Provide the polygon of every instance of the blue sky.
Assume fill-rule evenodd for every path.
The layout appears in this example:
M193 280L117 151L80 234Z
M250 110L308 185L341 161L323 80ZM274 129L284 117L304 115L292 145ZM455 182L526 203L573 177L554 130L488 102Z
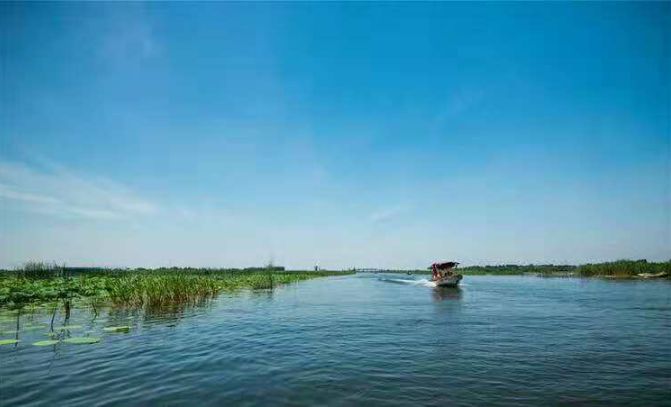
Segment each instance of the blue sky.
M0 10L2 60L0 128L0 266L14 266L31 259L78 265L133 266L247 266L273 262L291 267L424 267L436 260L451 259L468 264L582 262L630 258L671 259L671 3L349 3L55 4L1 3Z

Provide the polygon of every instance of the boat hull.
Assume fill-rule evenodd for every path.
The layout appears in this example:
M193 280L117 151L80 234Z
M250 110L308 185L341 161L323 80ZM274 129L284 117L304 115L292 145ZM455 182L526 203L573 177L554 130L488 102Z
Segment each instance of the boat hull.
M459 283L463 277L461 274L453 274L455 275L446 276L440 279L434 281L437 287L457 287Z

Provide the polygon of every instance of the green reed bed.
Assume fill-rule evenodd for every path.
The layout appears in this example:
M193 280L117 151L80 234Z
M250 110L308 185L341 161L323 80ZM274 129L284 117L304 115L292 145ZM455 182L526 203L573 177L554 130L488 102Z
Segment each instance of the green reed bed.
M216 296L219 292L243 289L271 289L279 285L287 284L313 278L345 274L341 272L313 271L283 271L275 269L260 269L238 270L214 269L176 268L122 270L108 269L84 270L42 265L36 268L31 263L31 268L0 272L0 306L19 307L31 304L50 302L62 302L68 304L79 301L106 302L116 305L136 307L154 307L177 303L182 304L195 303Z
M582 265L577 268L577 274L584 277L590 277L595 276L600 277L623 278L652 277L671 277L671 261L663 262L648 262L645 260L619 260L619 261L594 264L588 264Z
M191 303L215 296L222 288L216 278L180 273L149 273L145 272L107 278L103 277L105 286L106 296L114 304L140 307L146 305L153 307L174 303ZM99 279L102 277L93 277Z

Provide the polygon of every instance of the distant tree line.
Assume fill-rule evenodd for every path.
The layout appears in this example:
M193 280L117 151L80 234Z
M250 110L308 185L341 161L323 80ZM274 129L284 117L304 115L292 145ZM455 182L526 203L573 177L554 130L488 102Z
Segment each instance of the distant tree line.
M520 274L531 274L551 276L554 275L572 275L586 277L596 276L605 277L632 277L640 275L657 275L662 276L667 275L671 276L671 261L661 262L649 262L644 259L639 260L620 260L611 262L577 265L556 265L552 264L540 265L516 265L512 264L489 266L472 266L460 268L460 272L467 274L517 275Z

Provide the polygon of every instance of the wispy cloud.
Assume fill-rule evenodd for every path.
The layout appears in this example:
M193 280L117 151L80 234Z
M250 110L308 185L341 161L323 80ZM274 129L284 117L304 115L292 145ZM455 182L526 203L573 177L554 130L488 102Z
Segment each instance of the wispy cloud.
M157 206L120 184L107 179L76 174L61 166L50 164L39 167L16 162L0 161L0 200L24 210L63 217L89 219L125 219L152 214L158 211Z
M385 222L391 220L401 214L404 208L400 205L397 205L378 209L369 215L369 221L373 223L380 223Z

